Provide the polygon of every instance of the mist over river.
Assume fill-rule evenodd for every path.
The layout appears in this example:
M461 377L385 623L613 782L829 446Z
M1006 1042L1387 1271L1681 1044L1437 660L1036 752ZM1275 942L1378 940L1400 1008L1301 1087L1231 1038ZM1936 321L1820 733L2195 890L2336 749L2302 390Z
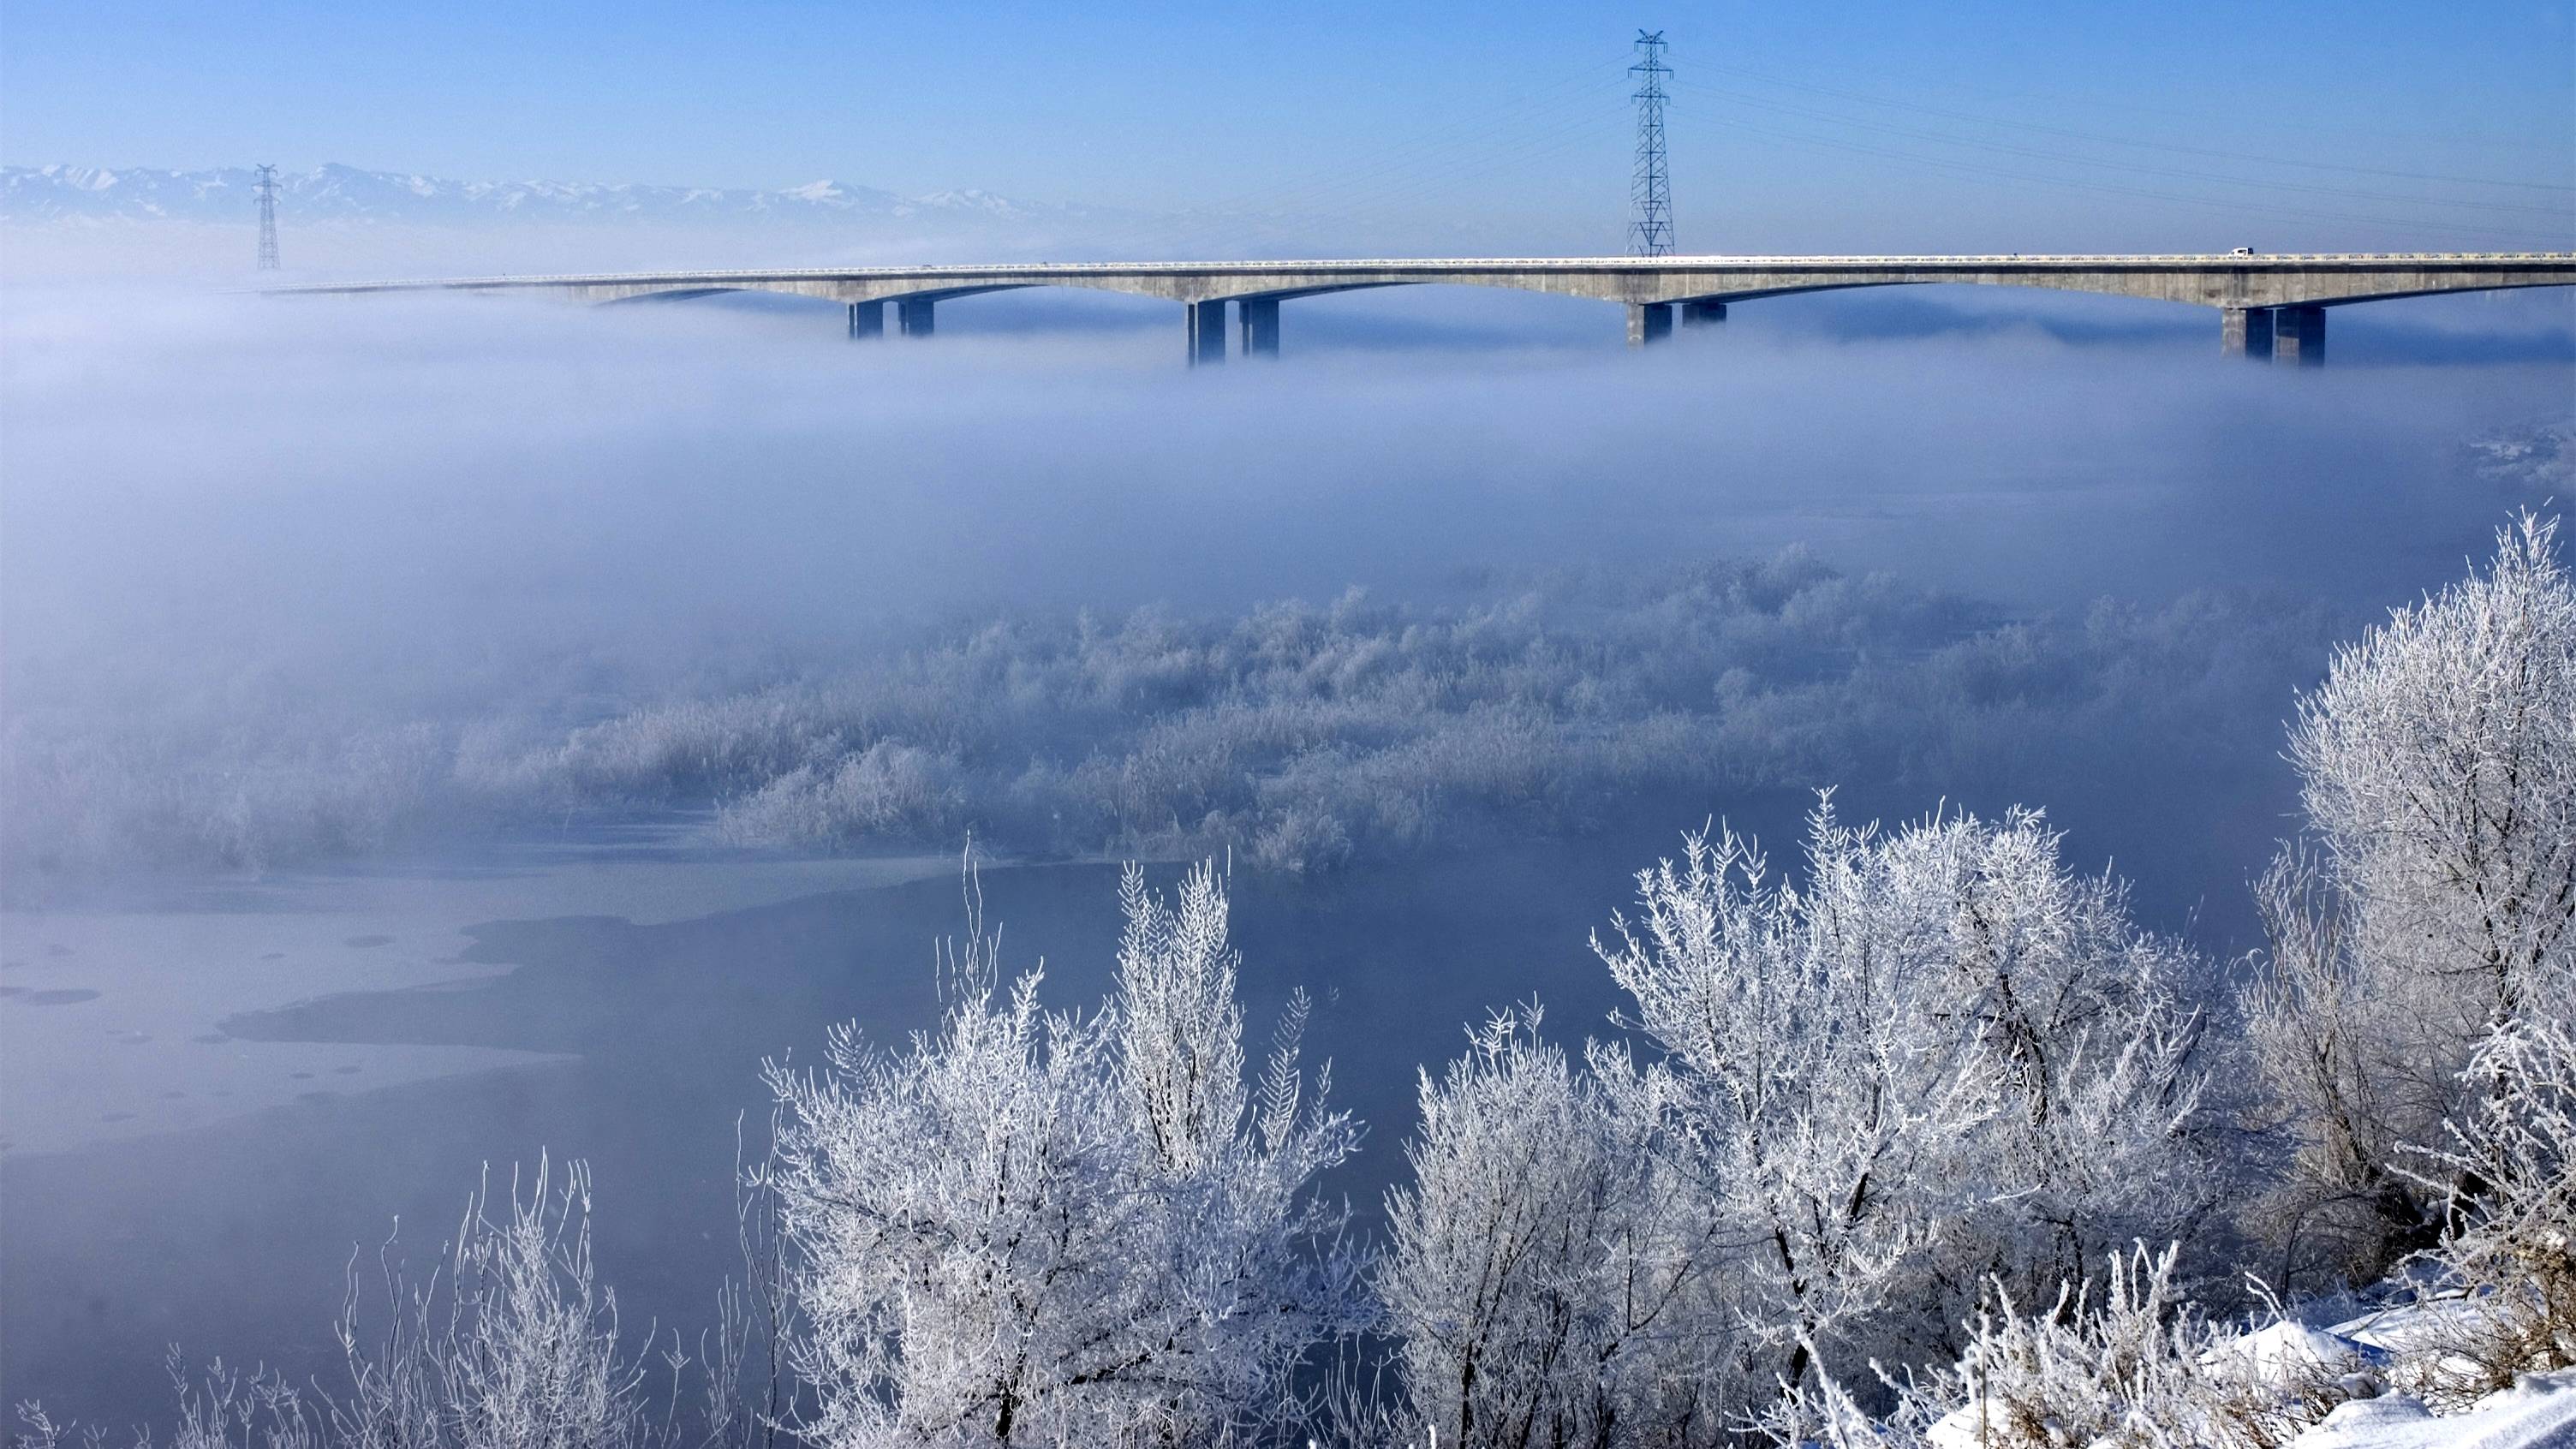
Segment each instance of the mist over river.
M15 288L0 337L0 777L8 791L0 927L0 1400L121 1426L167 1414L166 1346L337 1384L333 1316L393 1231L416 1265L433 1261L479 1177L578 1157L593 1168L598 1262L628 1328L698 1333L737 1259L736 1168L767 1136L763 1060L815 1061L834 1022L894 1047L938 1016L933 944L966 928L959 865L972 837L1006 972L1043 965L1048 1006L1091 1011L1111 988L1119 862L1230 861L1248 1040L1264 1040L1296 988L1315 1002L1306 1043L1368 1135L1325 1183L1373 1231L1414 1121L1416 1079L1494 1010L1537 998L1557 1041L1612 1034L1617 991L1587 942L1684 830L1715 818L1762 837L1784 867L1821 788L1849 821L2042 806L2076 869L2126 876L2141 925L2186 938L2222 973L2258 937L2248 889L2298 808L2280 728L2337 643L2461 571L2517 509L2566 502L2576 371L2566 300L2356 308L2322 374L2221 365L2203 318L2082 301L1776 302L1646 357L1622 354L1599 313L1543 298L1316 301L1280 365L1183 372L1165 311L1001 298L943 311L935 347L847 346L829 309L673 306L584 312L458 300L313 307L67 286Z

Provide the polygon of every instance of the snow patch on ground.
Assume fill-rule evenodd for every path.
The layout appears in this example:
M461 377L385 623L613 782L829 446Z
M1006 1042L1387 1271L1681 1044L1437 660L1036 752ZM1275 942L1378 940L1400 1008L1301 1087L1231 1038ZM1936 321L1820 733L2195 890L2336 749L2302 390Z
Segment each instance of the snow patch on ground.
M2526 1376L2516 1387L2488 1396L2467 1413L2436 1417L2419 1401L2402 1393L2346 1403L2293 1443L2292 1449L2576 1449L2576 1369Z
M2285 1320L2229 1341L2222 1350L2246 1360L2259 1380L2284 1392L2302 1388L2321 1369L2351 1379L2384 1361L2386 1355L2379 1347L2347 1335L2342 1330L2323 1330Z

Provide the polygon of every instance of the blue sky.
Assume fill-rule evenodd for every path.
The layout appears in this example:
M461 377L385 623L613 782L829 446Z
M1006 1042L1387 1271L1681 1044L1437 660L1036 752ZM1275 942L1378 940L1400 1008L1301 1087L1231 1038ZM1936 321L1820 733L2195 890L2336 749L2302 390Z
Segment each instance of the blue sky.
M827 177L910 192L951 187L1159 211L1199 205L1270 206L1414 232L1454 217L1566 237L1623 208L1630 142L1624 61L1637 24L1661 27L1672 42L1674 187L1684 249L2132 246L2569 246L2576 233L2576 4L2020 4L1591 7L1525 3L1128 6L454 3L433 7L15 0L0 23L0 160L192 167L269 158L295 168L327 161L452 177L648 181L775 188Z

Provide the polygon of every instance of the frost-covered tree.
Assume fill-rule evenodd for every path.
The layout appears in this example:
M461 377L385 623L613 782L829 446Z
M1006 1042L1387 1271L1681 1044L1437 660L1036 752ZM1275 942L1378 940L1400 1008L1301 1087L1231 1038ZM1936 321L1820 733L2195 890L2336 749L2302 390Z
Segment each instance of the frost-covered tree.
M1112 1025L1117 1075L1141 1142L1140 1176L1163 1209L1160 1266L1187 1307L1165 1350L1182 1362L1155 1414L1194 1441L1282 1406L1286 1374L1315 1343L1362 1327L1371 1318L1361 1260L1340 1238L1347 1213L1326 1207L1310 1190L1318 1176L1357 1150L1359 1125L1328 1107L1330 1063L1318 1070L1310 1099L1298 1061L1310 1003L1302 990L1291 994L1257 1084L1247 1081L1236 977L1241 955L1230 943L1226 881L1205 863L1189 871L1169 904L1146 887L1142 871L1131 864L1120 882L1124 916Z
M1356 1127L1315 1100L1301 1106L1293 1008L1254 1114L1247 1106L1221 881L1204 871L1190 878L1178 909L1164 906L1131 875L1119 998L1093 1017L1045 1012L1038 1001L1039 970L1001 987L996 936L985 934L970 880L968 944L942 965L948 1004L942 1025L896 1054L867 1048L850 1028L834 1033L824 1072L768 1071L783 1114L776 1151L764 1172L792 1258L790 1290L806 1323L791 1360L816 1405L804 1432L830 1445L1203 1442L1262 1421L1286 1403L1286 1377L1309 1346L1362 1321L1359 1265L1338 1241L1340 1218L1313 1200L1312 1179L1354 1149Z
M2501 1027L2537 1013L2564 1016L2576 968L2576 587L2557 557L2554 521L2525 514L2486 569L2404 611L2336 655L2323 686L2302 700L2288 751L2301 773L2310 840L2287 850L2262 889L2273 942L2250 1002L2256 1055L2277 1113L2295 1137L2292 1165L2267 1214L2284 1240L2306 1231L2332 1244L2341 1270L2368 1274L2438 1229L2430 1197L2395 1171L2397 1143L2440 1141L2445 1123L2474 1108L2479 1079L2464 1072L2481 1043Z
M1944 814L1887 834L1841 824L1826 801L1811 818L1801 882L1774 881L1756 844L1729 833L1689 836L1683 858L1640 874L1639 914L1594 946L1633 1001L1631 1022L1661 1049L1667 1126L1709 1195L1731 1219L1724 1291L1752 1339L1773 1347L1777 1375L1797 1384L1823 1349L1919 1358L1940 1346L1988 1277L2047 1287L2099 1273L2119 1244L2143 1232L2187 1232L2213 1196L2198 1130L2197 1016L2182 1003L2195 958L2133 926L2119 882L2070 874L2039 815L2016 811L1999 824Z
M2303 775L2303 800L2331 879L2348 896L2364 957L2449 983L2460 1014L2508 1017L2564 976L2576 913L2576 589L2555 553L2555 521L2529 515L2503 533L2489 569L2405 611L2337 655L2322 687L2302 701L2289 752Z
M2014 810L1995 824L1964 814L1934 817L1877 843L1864 868L1881 875L1878 929L1901 951L1918 942L1939 965L1932 1008L1938 1023L1973 1036L1997 1112L1960 1141L1952 1170L1982 1199L1948 1240L1953 1305L1971 1300L1978 1280L1999 1277L2028 1298L2092 1279L2131 1241L2187 1238L2214 1202L2216 1183L2199 1109L2203 1078L2196 1060L2203 1022L2189 1000L2202 985L2202 961L2183 946L2133 925L2125 885L2112 875L2078 876L2061 860L2061 838L2036 811Z
M1168 905L1147 888L1142 870L1132 864L1122 874L1120 894L1125 923L1118 954L1117 988L1123 1013L1119 1029L1121 1078L1156 1162L1169 1172L1184 1173L1200 1170L1232 1144L1246 1107L1241 1010L1235 993L1239 955L1229 944L1229 905L1211 866L1194 867L1182 882L1176 902Z
M1414 1180L1388 1195L1390 1248L1375 1279L1399 1353L1412 1429L1445 1446L1551 1446L1709 1442L1719 1431L1737 1379L1726 1359L1734 1337L1722 1307L1707 1300L1719 1216L1697 1184L1664 1162L1650 1095L1664 1080L1606 1054L1596 1063L1624 1092L1585 1078L1539 1036L1536 1006L1495 1016L1437 1080L1425 1071L1420 1085L1421 1128L1406 1152Z
M1744 1245L1726 1266L1727 1290L1750 1336L1775 1352L1775 1372L1793 1384L1805 1378L1815 1348L1860 1336L1916 1282L1924 1254L1965 1201L1947 1165L1951 1143L1995 1114L1993 1087L1975 1034L1939 1023L1939 966L1921 932L1895 931L1887 875L1872 868L1872 837L1836 822L1827 803L1812 817L1805 888L1774 881L1757 845L1730 832L1689 835L1681 865L1668 860L1639 875L1639 917L1614 917L1614 941L1593 944L1633 1002L1632 1024L1660 1048L1672 1071L1672 1128L1683 1142L1678 1154L1732 1221L1733 1239Z

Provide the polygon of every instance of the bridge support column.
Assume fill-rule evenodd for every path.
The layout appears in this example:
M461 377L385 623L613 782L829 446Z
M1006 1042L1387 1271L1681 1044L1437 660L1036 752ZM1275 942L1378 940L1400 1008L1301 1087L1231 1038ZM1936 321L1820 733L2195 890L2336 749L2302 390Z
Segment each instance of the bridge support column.
M2221 355L2243 357L2253 361L2268 363L2272 357L2274 342L2274 310L2267 308L2231 308L2222 309Z
M934 300L929 298L908 298L897 298L898 322L900 334L907 337L928 337L934 334Z
M2294 306L2276 309L2273 337L2273 357L2277 362L2305 367L2323 366L2325 352L2325 310L2319 306Z
M1225 301L1185 303L1187 331L1187 358L1190 366L1223 362L1226 356Z
M848 335L853 340L882 338L884 331L884 303L879 301L852 303L848 305Z
M1250 297L1237 302L1242 354L1248 357L1277 357L1280 350L1279 318L1280 314L1280 298Z
M1627 340L1630 347L1641 347L1667 339L1673 327L1672 304L1630 304L1627 308Z
M1685 327L1705 326L1723 323L1727 315L1726 303L1711 301L1692 301L1680 303L1680 323Z

